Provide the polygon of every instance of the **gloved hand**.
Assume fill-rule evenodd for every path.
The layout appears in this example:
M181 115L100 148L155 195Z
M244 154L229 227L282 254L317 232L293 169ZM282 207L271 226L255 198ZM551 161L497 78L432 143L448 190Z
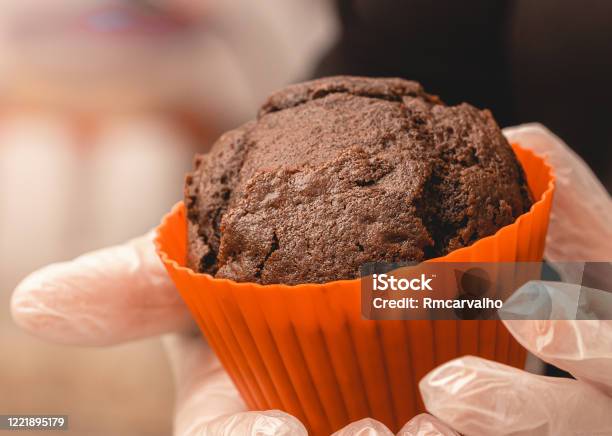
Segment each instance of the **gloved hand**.
M505 324L514 337L526 348L545 361L571 373L577 380L539 376L475 357L464 357L444 364L427 375L419 384L426 406L429 411L461 433L467 435L557 435L612 435L612 321L585 321L567 320L527 321L505 320ZM557 184L547 241L545 257L552 262L610 261L612 257L612 202L608 194L585 164L559 139L538 124L504 130L510 141L530 146L539 154L545 155L554 168ZM563 291L561 286L547 283L551 290ZM553 307L560 300L552 299Z
M171 333L163 337L175 377L177 394L174 434L178 436L201 435L307 435L306 429L297 419L281 411L248 412L236 389L213 352L202 338L155 252L151 233L122 245L92 252L69 262L50 265L28 276L15 290L12 300L12 311L15 321L27 331L45 339L66 344L93 346L111 345L146 337ZM385 426L373 420L365 419L351 425L336 434L341 435L360 435L391 434ZM416 429L446 428L434 418L426 416L413 419L406 427L405 435L419 434ZM454 435L453 431L441 434Z
M13 296L12 309L16 322L31 333L57 342L84 345L109 345L154 335L175 332L165 340L176 377L177 393L175 435L216 434L307 434L297 419L278 411L248 412L234 387L212 352L196 333L187 311L154 252L150 234L123 245L88 254L69 262L51 265L32 274L18 286ZM563 260L563 244L572 244L577 240L564 238L563 232L568 232L567 220L583 219L583 214L572 211L582 203L599 210L587 231L569 233L579 241L571 248L579 260L602 260L610 257L603 244L609 240L609 198L585 165L556 138L542 128L532 126L508 132L523 144L533 146L538 153L546 154L555 167L559 187L555 202L556 211L551 219L549 254L555 256L551 260ZM464 383L449 383L453 388L446 393L438 375L448 369L457 373L457 367L478 360L467 358L454 361L429 374L421 384L428 409L466 434L479 434L477 427L465 427L461 413L448 414L449 407L439 407L443 398L453 399L453 395L474 380L468 376L461 379ZM454 431L433 416L419 415L406 424L399 435L457 435ZM376 421L367 419L349 425L336 435L388 435L391 431ZM502 395L485 395L489 400L497 399L502 405L497 409L509 413L514 409L505 410ZM494 435L504 426L497 422ZM524 402L514 406L520 409L525 407ZM467 424L474 424L467 413ZM482 410L465 407L463 411ZM510 388L521 389L513 383ZM496 368L500 365L486 362ZM519 138L515 135L530 135ZM585 257L587 252L594 256Z

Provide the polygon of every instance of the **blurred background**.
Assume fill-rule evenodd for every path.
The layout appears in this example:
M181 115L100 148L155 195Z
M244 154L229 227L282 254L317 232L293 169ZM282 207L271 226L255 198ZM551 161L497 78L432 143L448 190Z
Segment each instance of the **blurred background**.
M220 133L252 117L259 103L275 88L305 75L332 39L335 26L331 4L324 1L268 0L261 2L234 0L227 1L3 0L0 4L0 414L70 414L71 435L170 435L174 394L170 372L158 339L102 349L86 349L49 344L20 332L10 319L9 302L12 289L29 272L51 262L70 259L85 251L119 242L143 233L158 224L163 214L182 197L183 178L196 151L205 151Z
M564 139L591 165L609 191L612 186L612 130L608 126L612 96L612 2L589 0L468 0L461 2L446 0L267 0L263 2L237 0L4 0L0 5L0 414L58 413L71 415L71 433L86 435L170 435L173 394L169 369L157 339L102 349L71 348L44 343L19 331L10 320L9 301L12 289L29 272L48 263L69 259L87 250L120 242L149 230L182 194L183 175L190 167L193 153L206 150L220 133L250 119L267 94L285 84L322 75L339 74L398 76L420 81L450 104L465 101L491 109L502 126L531 121L542 122Z

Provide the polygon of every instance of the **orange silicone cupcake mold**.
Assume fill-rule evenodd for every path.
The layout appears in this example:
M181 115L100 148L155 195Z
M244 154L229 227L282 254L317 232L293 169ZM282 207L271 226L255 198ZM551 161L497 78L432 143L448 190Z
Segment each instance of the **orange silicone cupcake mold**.
M217 354L249 407L256 410L281 409L299 418L314 435L327 435L353 421L366 417L376 418L396 432L409 418L424 410L418 390L418 381L435 366L459 356L471 354L518 367L524 366L525 352L499 321L480 320L476 321L371 321L360 318L360 280L343 280L323 284L269 285L236 282L196 273L185 267L187 244L185 208L180 202L163 220L156 239L158 252L168 272L208 341ZM552 170L542 159L526 149L513 145L514 150L525 171L529 187L536 201L528 212L494 234L436 260L457 262L538 261L542 259L554 185Z

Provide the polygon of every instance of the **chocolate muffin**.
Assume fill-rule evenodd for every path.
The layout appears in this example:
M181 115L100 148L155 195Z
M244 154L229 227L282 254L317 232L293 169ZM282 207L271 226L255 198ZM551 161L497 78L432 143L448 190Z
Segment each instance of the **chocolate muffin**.
M238 281L293 284L357 278L361 264L368 262L394 262L419 261L443 255L494 233L529 209L531 201L522 170L490 112L465 104L446 106L435 96L427 94L418 83L399 79L381 79L339 76L290 86L272 95L260 109L257 119L221 136L208 154L195 156L195 170L186 177L185 200L188 217L188 265L196 271Z

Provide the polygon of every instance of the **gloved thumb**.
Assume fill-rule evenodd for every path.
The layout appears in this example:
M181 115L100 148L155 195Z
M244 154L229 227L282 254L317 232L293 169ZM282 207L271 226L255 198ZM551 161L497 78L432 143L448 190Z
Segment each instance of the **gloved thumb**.
M393 434L383 423L371 418L365 418L352 423L332 434L332 436L393 436Z
M604 187L587 165L566 143L540 124L529 124L505 129L504 134L509 141L531 149L537 154L544 157L553 168L557 187L555 191L547 236L545 258L552 262L571 261L608 261L612 255L612 245L608 243L612 237L612 222L609 217L612 213L612 200Z
M45 339L66 344L91 346L110 345L168 332L192 329L194 325L188 311L158 258L153 243L153 232L122 244L88 253L70 261L49 265L29 275L18 285L13 294L11 304L12 315L16 323L28 332Z
M200 335L176 334L163 337L163 343L168 353L176 384L176 407L174 427L174 436L239 435L307 435L306 429L298 419L286 413L275 410L251 412L246 411L246 406L233 383L217 357Z
M241 435L274 436L307 436L307 432L304 426L294 417L284 412L277 410L269 410L271 411L245 412L227 416L222 416L193 428L188 433L179 436L202 436L206 435L223 436Z
M402 428L397 434L397 436L459 436L459 434L435 417L426 413L422 413L414 417L407 423Z
M433 370L422 379L419 385L427 410L450 425L460 433L472 436L495 434L501 436L557 436L609 434L612 427L612 399L589 384L574 380L541 376L477 357L468 356L448 362Z

